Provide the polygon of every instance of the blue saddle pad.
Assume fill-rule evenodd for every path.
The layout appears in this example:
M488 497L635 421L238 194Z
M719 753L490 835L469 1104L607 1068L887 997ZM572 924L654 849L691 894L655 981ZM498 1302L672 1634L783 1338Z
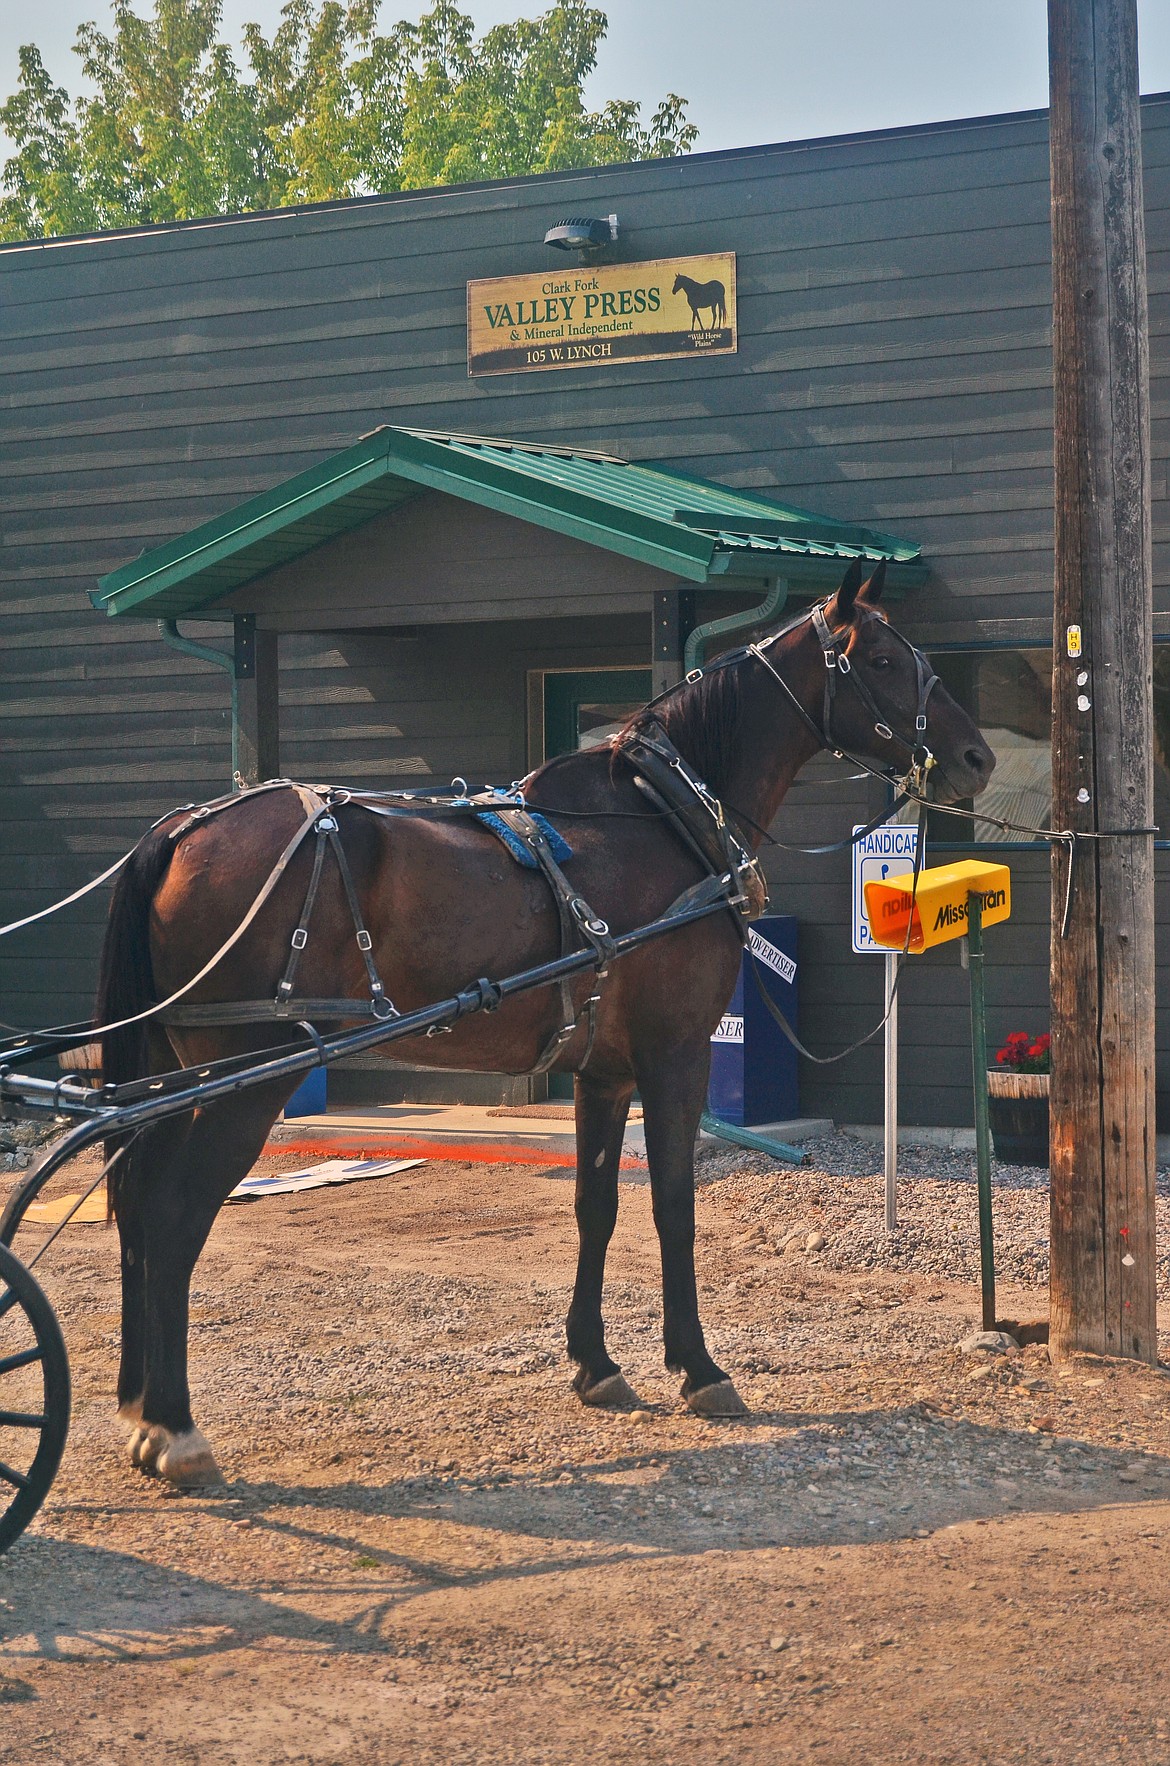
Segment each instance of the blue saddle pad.
M534 870L539 869L539 862L536 856L521 838L494 811L478 812L476 819L505 845L515 860L523 867ZM555 828L542 816L530 811L533 821L548 841L552 857L559 865L572 857L572 849Z

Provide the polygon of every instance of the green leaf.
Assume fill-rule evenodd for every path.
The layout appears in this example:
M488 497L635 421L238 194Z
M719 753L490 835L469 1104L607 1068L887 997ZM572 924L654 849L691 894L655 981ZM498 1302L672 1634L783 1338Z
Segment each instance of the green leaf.
M688 152L698 137L680 98L668 93L643 127L638 103L613 99L599 112L587 112L582 92L608 25L603 11L576 0L561 0L538 18L500 24L476 40L473 20L450 0L437 0L415 25L403 20L384 35L378 31L379 0L287 0L271 42L254 23L243 29L247 67L242 73L228 45L219 40L223 0L154 0L151 16L141 17L126 0L114 0L109 36L92 21L79 27L74 49L92 91L76 98L52 82L35 45L20 49L18 88L0 108L0 121L16 148L0 174L0 240L38 238L226 213L247 212L376 192L497 178Z

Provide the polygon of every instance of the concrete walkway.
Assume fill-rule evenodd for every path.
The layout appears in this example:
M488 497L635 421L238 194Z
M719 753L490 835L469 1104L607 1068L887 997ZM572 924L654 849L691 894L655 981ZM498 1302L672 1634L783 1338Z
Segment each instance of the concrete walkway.
M270 1138L270 1146L318 1144L325 1151L359 1146L410 1153L426 1148L429 1157L474 1157L510 1152L521 1162L573 1163L575 1156L575 1132L572 1114L549 1116L509 1112L477 1106L407 1103L331 1110L323 1114L302 1116L279 1122ZM798 1142L831 1127L826 1120L810 1118L761 1126L754 1131L782 1141ZM640 1119L628 1122L623 1145L623 1164L645 1167L645 1130Z

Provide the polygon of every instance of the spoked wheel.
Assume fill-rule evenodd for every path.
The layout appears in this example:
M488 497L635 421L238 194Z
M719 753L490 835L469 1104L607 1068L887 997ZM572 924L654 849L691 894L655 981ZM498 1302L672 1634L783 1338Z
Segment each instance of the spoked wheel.
M71 1395L67 1355L60 1327L50 1302L26 1266L0 1242L0 1554L16 1540L35 1516L50 1488L60 1462L69 1426Z

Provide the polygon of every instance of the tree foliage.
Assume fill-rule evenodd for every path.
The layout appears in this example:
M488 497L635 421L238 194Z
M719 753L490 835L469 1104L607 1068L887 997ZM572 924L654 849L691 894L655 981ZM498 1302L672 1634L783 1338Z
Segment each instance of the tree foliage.
M254 23L244 29L247 70L242 72L229 46L218 39L222 0L153 0L153 16L142 18L126 0L113 0L113 27L108 35L92 22L80 26L75 45L88 89L75 99L53 82L35 45L21 48L19 87L0 108L0 123L16 147L0 178L0 240L53 236L358 195L676 154L689 150L697 135L680 98L668 93L644 126L638 103L612 100L599 112L588 111L581 93L607 27L605 13L578 0L559 0L542 17L498 25L476 40L473 21L450 0L437 0L417 23L400 22L383 35L378 28L379 0L287 0L271 42Z

